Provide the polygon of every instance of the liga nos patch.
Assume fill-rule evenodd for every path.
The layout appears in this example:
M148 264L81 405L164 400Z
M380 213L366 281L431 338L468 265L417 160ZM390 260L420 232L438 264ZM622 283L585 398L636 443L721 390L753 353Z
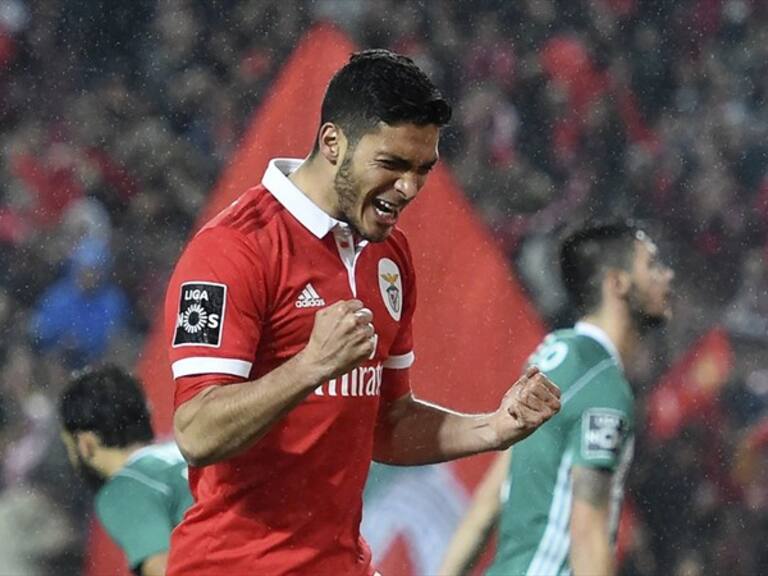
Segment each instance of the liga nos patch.
M187 282L181 285L179 306L173 343L173 347L188 346L200 346L219 347L221 342L221 328L224 318L227 286L223 284L200 282Z
M583 415L582 424L583 439L582 446L583 455L587 458L613 458L618 454L626 431L626 423L621 412L609 409L596 409L587 410Z

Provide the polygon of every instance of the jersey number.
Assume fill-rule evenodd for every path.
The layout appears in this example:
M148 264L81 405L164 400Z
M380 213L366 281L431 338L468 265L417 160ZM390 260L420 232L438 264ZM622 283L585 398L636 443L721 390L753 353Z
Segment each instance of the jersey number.
M568 353L568 346L565 342L559 341L554 342L545 342L540 345L531 357L530 363L539 367L545 373L553 370L559 366L564 360Z

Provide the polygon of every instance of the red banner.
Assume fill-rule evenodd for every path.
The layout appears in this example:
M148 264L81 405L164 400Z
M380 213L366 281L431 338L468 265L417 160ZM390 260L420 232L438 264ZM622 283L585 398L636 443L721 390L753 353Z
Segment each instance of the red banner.
M720 328L714 328L693 344L690 348L663 376L650 395L648 402L648 427L650 438L657 440L666 440L672 437L689 422L697 418L712 414L717 407L717 398L720 391L727 382L733 363L730 341L726 332Z
M417 396L469 412L495 409L504 391L515 381L526 358L543 336L544 328L511 272L503 254L474 214L445 165L439 164L416 202L405 213L402 221L414 253L420 297L415 322L416 356L412 380ZM345 36L333 27L322 25L312 30L297 47L244 137L240 147L219 182L199 220L200 225L250 187L258 183L269 159L278 156L302 157L310 150L318 125L321 100L332 73L344 64L355 48ZM145 347L139 369L151 401L156 429L161 435L171 433L173 383L162 334L162 323L158 321ZM408 533L394 534L389 549L377 551L389 574L408 575L415 563ZM444 468L450 476L439 480L471 493L490 460L490 455L462 460ZM93 558L90 576L117 574L114 557L101 552ZM440 555L439 545L429 554ZM103 541L94 550L105 550Z

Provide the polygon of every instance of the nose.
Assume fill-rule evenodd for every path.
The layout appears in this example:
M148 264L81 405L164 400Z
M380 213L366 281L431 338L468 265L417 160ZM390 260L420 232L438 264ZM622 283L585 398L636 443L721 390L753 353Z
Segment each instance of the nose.
M402 173L395 183L395 190L403 196L408 201L412 200L418 192L423 184L420 180L418 176L411 172Z

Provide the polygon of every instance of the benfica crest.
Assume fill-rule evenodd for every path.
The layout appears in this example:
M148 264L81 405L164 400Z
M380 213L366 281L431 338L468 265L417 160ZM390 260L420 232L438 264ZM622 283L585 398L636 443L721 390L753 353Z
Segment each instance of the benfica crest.
M401 317L403 302L402 277L396 263L386 257L379 261L378 268L379 285L381 296L388 311L395 320L399 321Z

